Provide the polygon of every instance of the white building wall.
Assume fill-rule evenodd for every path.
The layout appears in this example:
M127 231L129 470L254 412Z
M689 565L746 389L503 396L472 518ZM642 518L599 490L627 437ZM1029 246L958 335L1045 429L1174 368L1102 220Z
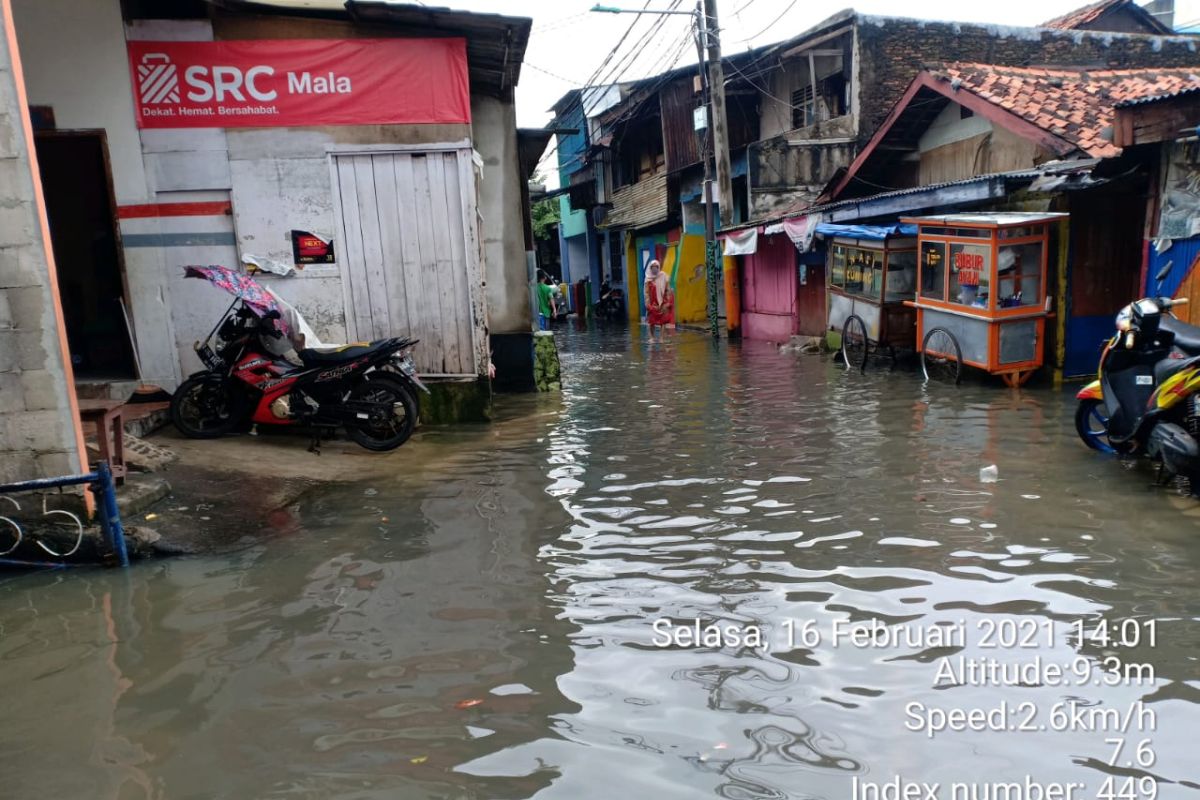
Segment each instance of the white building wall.
M144 379L171 388L200 366L191 345L206 335L229 301L205 282L181 277L185 264L236 266L243 254L292 264L290 231L297 228L330 237L336 231L328 151L343 146L458 142L470 135L484 162L479 194L488 313L491 332L529 332L530 318L514 106L488 97L472 97L472 126L433 125L306 128L137 130L125 40L212 40L212 24L202 19L122 22L119 0L13 0L32 104L53 107L58 128L103 128L107 133L117 205L128 213L130 207L157 207L153 213L123 214L120 226L132 304L131 312ZM346 332L339 265L309 265L291 278L263 277L263 281L303 312L325 343L345 342ZM229 203L229 211L197 213L183 209L189 204ZM334 240L335 255L343 257L345 243Z

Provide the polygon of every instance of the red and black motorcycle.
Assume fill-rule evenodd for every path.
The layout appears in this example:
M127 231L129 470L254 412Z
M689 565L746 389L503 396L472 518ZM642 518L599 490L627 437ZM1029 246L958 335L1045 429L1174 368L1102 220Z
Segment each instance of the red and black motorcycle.
M278 310L261 316L243 302L235 313L232 308L205 341L196 345L196 352L207 369L190 376L175 393L170 407L173 422L180 431L190 438L217 438L251 423L267 425L304 425L319 430L344 427L349 437L367 450L386 451L400 446L409 438L415 426L419 411L415 388L429 393L415 372L410 353L418 340L392 338L334 348L303 349L298 352L301 367L273 354L262 344L262 337L282 337L276 325Z

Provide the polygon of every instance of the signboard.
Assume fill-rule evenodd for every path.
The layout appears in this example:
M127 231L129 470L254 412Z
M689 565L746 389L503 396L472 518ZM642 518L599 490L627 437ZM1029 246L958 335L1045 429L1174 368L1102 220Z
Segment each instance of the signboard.
M292 230L291 235L294 263L299 264L324 264L335 263L334 249L332 240L326 240L307 231L297 230Z
M332 40L129 41L128 46L138 127L145 128L252 127L447 123L470 123L470 100L465 39L457 38L432 39L393 38Z

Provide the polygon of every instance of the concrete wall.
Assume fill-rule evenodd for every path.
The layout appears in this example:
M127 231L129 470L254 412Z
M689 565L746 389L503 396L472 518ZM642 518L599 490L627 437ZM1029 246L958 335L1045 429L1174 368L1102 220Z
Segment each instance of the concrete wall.
M475 94L471 101L473 145L483 160L483 177L478 190L489 328L491 333L498 334L530 331L533 323L527 288L528 284L523 236L523 195L517 147L515 107L513 102Z
M52 256L48 252L49 232L40 213L40 184L35 182L30 129L23 109L27 102L20 84L20 58L9 49L12 38L7 2L0 3L0 132L0 483L80 472L82 441L78 428L70 370L66 358L65 336L58 317Z

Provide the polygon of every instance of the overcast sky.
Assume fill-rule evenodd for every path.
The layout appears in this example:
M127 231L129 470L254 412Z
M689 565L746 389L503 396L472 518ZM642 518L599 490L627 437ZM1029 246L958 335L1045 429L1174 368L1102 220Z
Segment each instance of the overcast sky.
M428 5L533 17L534 23L517 91L518 122L522 126L542 126L550 119L549 107L567 91L584 84L636 18L631 14L588 13L597 0L426 0ZM810 0L718 0L725 53L731 53L789 38L847 7L849 3L823 3ZM1084 5L1086 0L1002 0L998 2L966 2L959 0L859 0L852 6L861 13L1030 26ZM676 66L696 63L695 47L682 42L691 22L687 16L656 17L642 16L612 63L629 58L609 76L601 75L604 83L655 74L671 63L677 53L683 53ZM1178 22L1200 21L1200 0L1176 0ZM656 20L664 24L652 44L634 51L630 48ZM634 8L643 6L648 0L603 0L604 5ZM649 8L666 9L674 0L649 0ZM679 9L694 8L694 0L682 0Z

